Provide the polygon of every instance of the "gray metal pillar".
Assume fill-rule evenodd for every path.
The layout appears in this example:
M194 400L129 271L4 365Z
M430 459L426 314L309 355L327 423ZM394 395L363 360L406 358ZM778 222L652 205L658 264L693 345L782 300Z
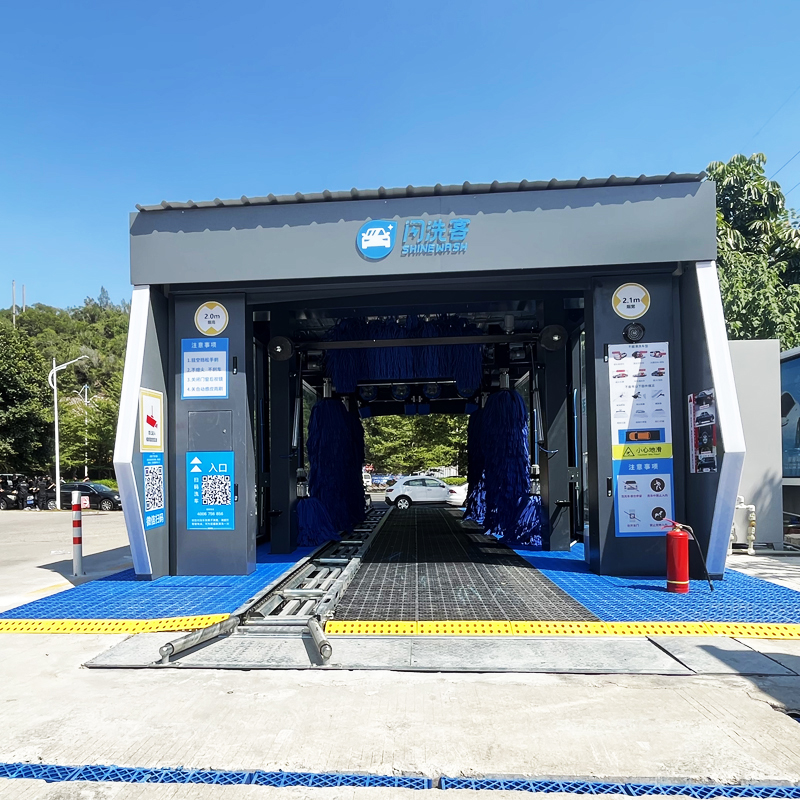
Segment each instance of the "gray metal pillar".
M291 359L287 361L269 360L270 404L270 456L269 471L271 535L271 549L273 553L291 553L296 547L296 532L292 523L292 512L296 497L296 459L292 454L292 426L294 406L293 377L295 362ZM270 337L291 335L289 312L278 310L270 312Z
M554 352L539 350L545 367L541 401L546 451L541 456L542 477L541 488L543 504L548 520L548 530L544 538L544 549L561 551L569 549L571 537L569 481L568 399L567 394L569 380L567 370L568 347ZM552 324L565 325L565 317L562 298L544 300L544 326Z
M252 415L247 379L248 353L252 348L252 325L243 294L219 292L210 299L222 305L228 320L221 333L203 333L197 317L210 301L207 295L188 295L175 298L173 320L173 404L170 461L174 490L174 568L177 575L249 574L255 570L255 468L253 448Z

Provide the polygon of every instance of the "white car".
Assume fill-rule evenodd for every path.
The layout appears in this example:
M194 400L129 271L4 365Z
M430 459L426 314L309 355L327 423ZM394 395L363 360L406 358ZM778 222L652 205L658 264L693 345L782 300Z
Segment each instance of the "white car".
M419 476L398 478L396 483L385 490L385 500L387 504L394 505L400 510L406 510L413 504L438 503L445 503L449 496L449 486L434 478Z
M361 245L362 249L367 249L373 247L391 247L391 240L389 232L385 229L381 227L370 228L361 234Z
M466 483L459 486L449 486L448 491L447 504L461 508L461 507L465 506L468 493L468 486Z

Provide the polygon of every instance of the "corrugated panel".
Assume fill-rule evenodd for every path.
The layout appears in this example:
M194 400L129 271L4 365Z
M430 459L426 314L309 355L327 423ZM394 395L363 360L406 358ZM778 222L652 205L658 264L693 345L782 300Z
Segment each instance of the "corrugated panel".
M349 191L324 192L305 194L298 192L291 195L270 195L223 200L219 198L209 201L162 202L156 205L136 205L137 210L147 212L169 210L183 210L201 208L237 207L257 205L270 205L406 198L438 196L472 195L492 193L538 191L561 189L576 189L700 182L706 177L705 173L672 173L667 175L628 177L610 176L606 178L567 180L500 182L474 184L470 183L416 187L411 185L397 188L360 189L354 188Z

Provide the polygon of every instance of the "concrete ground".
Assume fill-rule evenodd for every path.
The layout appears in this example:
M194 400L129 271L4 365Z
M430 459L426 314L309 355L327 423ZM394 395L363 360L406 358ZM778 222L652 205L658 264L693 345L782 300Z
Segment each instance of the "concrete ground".
M800 592L800 551L787 551L778 552L762 551L757 551L757 555L749 556L743 551L736 552L728 558L727 566L748 574Z
M0 612L97 578L132 567L132 561L122 512L83 511L83 548L85 577L72 577L72 520L70 511L36 511L7 510L0 512Z
M800 783L800 725L785 712L800 712L800 677L500 674L458 674L452 673L169 670L88 670L81 665L126 637L119 635L45 635L3 634L0 643L0 762L27 761L70 765L99 764L394 774L551 777L619 781L729 783ZM70 555L50 551L71 549L68 515L7 511L0 516L0 592L4 608L64 585ZM101 784L48 784L38 781L0 780L0 798L82 799L241 798L421 798L437 793L389 789L327 789ZM121 514L86 516L86 551L96 553L89 569L103 573L127 566ZM449 792L455 797L519 797L518 792ZM790 654L789 643L773 642L771 654Z

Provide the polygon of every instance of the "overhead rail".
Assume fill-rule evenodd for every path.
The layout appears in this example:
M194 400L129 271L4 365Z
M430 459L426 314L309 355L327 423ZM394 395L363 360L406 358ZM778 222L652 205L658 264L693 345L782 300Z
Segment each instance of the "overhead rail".
M407 347L485 344L539 343L545 350L556 351L561 349L567 344L567 331L561 325L548 325L538 332L463 336L421 337L394 339L374 339L343 341L295 341L283 336L272 337L268 345L269 357L280 362L290 359L296 351L319 350L339 350Z

